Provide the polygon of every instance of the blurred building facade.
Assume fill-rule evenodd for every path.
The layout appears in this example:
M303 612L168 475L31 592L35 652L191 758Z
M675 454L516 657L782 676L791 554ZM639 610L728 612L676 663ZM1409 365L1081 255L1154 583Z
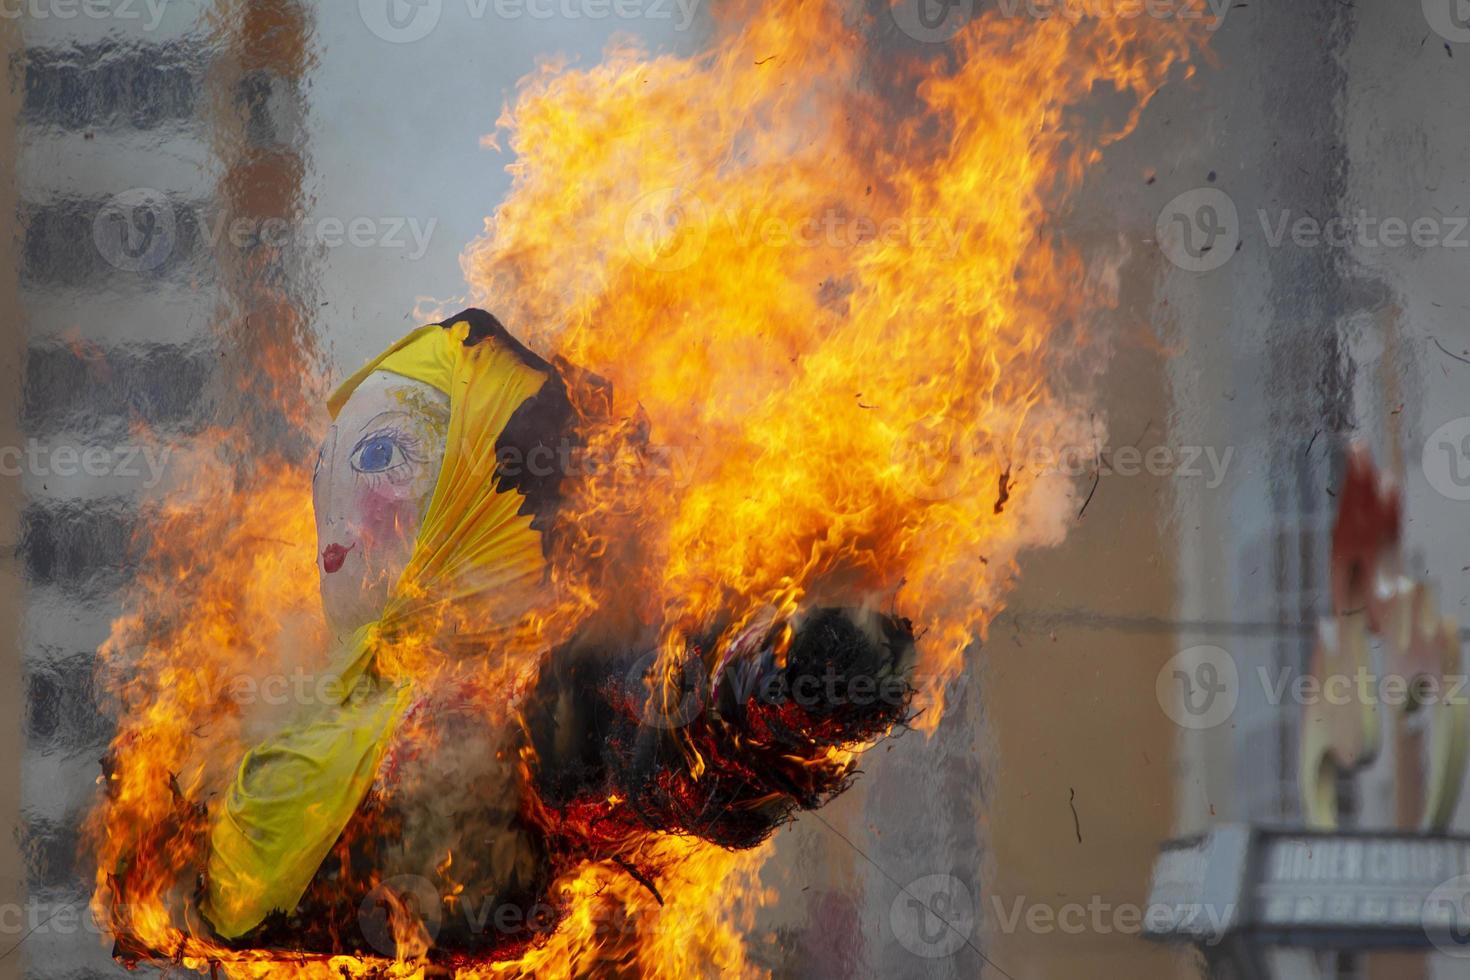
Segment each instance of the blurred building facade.
M231 375L256 344L242 324L288 322L296 300L283 268L289 257L210 234L223 218L289 215L300 192L300 87L310 23L306 7L291 0L250 3L91 6L92 14L41 5L17 23L23 47L9 63L20 102L17 141L19 279L25 378L19 392L20 441L28 455L17 556L25 579L23 631L25 705L19 836L26 867L25 928L5 930L20 947L10 959L30 977L78 978L122 974L86 911L92 885L78 836L112 729L111 708L94 684L95 652L108 633L133 556L136 523L167 477L165 451L178 450L219 411L241 411ZM73 456L96 446L107 452L84 468ZM160 438L145 455L140 428Z
M1357 436L1406 479L1409 544L1442 587L1445 608L1470 620L1468 505L1437 490L1421 459L1430 433L1469 413L1467 366L1446 355L1468 347L1467 251L1455 247L1301 246L1273 235L1284 217L1450 218L1466 213L1470 43L1420 5L1300 1L1231 6L1196 77L1162 92L1132 137L1108 151L1063 222L1079 243L1126 242L1115 356L1101 382L1110 445L1209 451L1225 463L1218 483L1208 469L1104 477L1065 545L1029 559L1011 607L993 625L935 738L906 737L871 762L854 792L778 837L783 903L765 923L781 940L758 954L780 977L1199 976L1189 953L1152 948L1125 930L1064 933L1017 926L1008 911L1073 903L1142 904L1158 843L1226 820L1297 821L1295 775L1299 713L1253 679L1306 668L1316 616L1327 609L1326 557L1343 443ZM597 52L613 24L447 25L421 47L389 45L363 29L355 4L313 8L296 0L177 1L127 17L0 19L13 105L0 120L0 159L11 160L18 231L0 276L14 274L19 304L6 362L22 446L125 446L135 422L182 444L218 413L256 410L235 384L267 339L312 336L339 371L403 332L421 296L454 307L459 253L505 188L504 161L477 146L534 51ZM146 466L135 476L27 472L12 493L20 648L25 673L16 810L28 908L84 911L90 886L78 861L78 830L112 726L93 686L94 653L117 610L137 514L150 500ZM413 217L433 233L419 253L238 246L213 234L220 218ZM1222 190L1236 207L1236 252L1208 272L1180 268L1156 245L1157 219L1180 194ZM1226 650L1243 678L1231 716L1206 728L1174 723L1156 683L1177 653L1202 644ZM973 944L922 956L904 942L903 887L934 874L960 880L972 901ZM99 935L52 926L0 935L21 945L0 967L40 979L120 975ZM1415 958L1300 962L1301 977L1439 978L1456 974ZM1355 807L1363 824L1392 822L1399 794L1386 768L1362 781ZM655 25L644 33L677 49L699 41ZM282 433L268 410L258 418L263 438ZM395 97L423 111L391 111Z

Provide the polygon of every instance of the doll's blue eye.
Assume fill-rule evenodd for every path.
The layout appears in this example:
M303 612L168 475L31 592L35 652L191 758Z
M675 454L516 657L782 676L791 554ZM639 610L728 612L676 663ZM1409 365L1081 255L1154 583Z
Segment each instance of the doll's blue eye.
M362 441L355 450L352 459L352 464L357 471L370 473L381 472L389 468L394 462L396 443L389 435L373 435Z

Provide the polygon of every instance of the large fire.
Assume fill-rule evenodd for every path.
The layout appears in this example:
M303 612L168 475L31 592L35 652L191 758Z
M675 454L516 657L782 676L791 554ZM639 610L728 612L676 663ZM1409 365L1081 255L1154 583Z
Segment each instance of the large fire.
M1059 240L1046 218L1171 74L1184 73L1195 36L1190 19L978 17L944 43L915 42L878 17L826 1L721 4L706 54L658 57L621 42L588 70L548 63L525 81L501 120L515 186L464 259L475 297L534 348L607 378L615 398L588 456L610 461L632 428L646 433L646 453L571 474L566 533L553 569L552 601L481 680L504 699L493 720L508 725L543 652L612 604L659 628L665 658L734 607L722 644L757 618L831 601L900 610L919 630L920 727L938 722L944 684L1001 603L1021 549L1057 543L1078 511L1078 486L1035 465L1052 450L1098 439L1080 361L1096 355L1088 319L1110 303L1118 256L1082 257ZM280 714L271 691L312 676L326 656L316 593L309 457L297 448L249 463L232 458L235 432L205 434L192 455L202 461L148 525L143 564L101 659L120 719L89 835L97 863L95 909L117 936L119 956L162 958L229 976L425 976L428 935L395 917L396 959L297 956L225 948L181 908L196 882L209 812L242 753ZM622 860L588 862L554 884L556 931L511 961L461 965L468 976L761 975L741 944L767 894L757 878L764 849L736 853L686 837L650 835L626 845ZM316 354L300 336L258 335L260 366L301 402L281 407L288 419L310 418L305 390L321 390ZM1096 92L1125 93L1134 110L1107 130L1075 111ZM422 651L399 669L428 675L438 669L431 652ZM589 556L615 559L611 576L588 574ZM456 854L447 851L439 873L452 894Z

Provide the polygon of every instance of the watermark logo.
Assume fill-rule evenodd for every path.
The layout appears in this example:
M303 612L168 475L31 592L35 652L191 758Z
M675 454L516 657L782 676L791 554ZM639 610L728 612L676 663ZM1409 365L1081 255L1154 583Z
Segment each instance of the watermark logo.
M1240 683L1238 669L1233 657L1221 647L1202 645L1182 650L1163 665L1156 678L1156 695L1163 711L1176 725L1193 730L1207 730L1217 727L1232 716L1240 695Z
M660 667L660 659L656 648L637 658L626 673L624 680L624 692L644 725L665 730L681 728L693 721L704 708L708 697L708 676L701 657L687 655L680 664L677 677L670 679L671 687L664 684L656 672Z
M701 0L464 0L464 15L475 22L491 17L499 21L530 20L602 21L611 19L626 20L673 21L673 30L687 31L694 23ZM364 23L374 35L389 43L402 44L421 40L435 30L443 16L443 0L359 0L359 13Z
M426 936L431 942L437 937L442 921L441 898L429 880L413 875L400 875L381 882L364 899L359 908L358 920L362 935L377 951L386 956L394 956L398 949L398 939L413 932Z
M892 15L897 26L909 37L924 43L942 43L950 40L973 19L975 12L975 0L897 0L892 9Z
M1161 250L1173 264L1184 270L1199 273L1212 271L1221 267L1232 257L1241 240L1241 229L1238 211L1232 199L1220 189L1207 187L1187 191L1175 197L1161 210L1156 223L1156 240Z
M1448 956L1461 959L1470 958L1470 875L1461 875L1443 882L1435 888L1425 900L1421 912L1421 926L1433 945Z
M1109 446L1103 443L996 447L985 433L972 430L953 417L938 415L914 421L893 441L890 456L899 484L916 499L931 503L950 500L964 492L978 492L974 482L988 460L994 475L996 464L1033 479L1057 476L1073 479L1142 477L1203 480L1207 489L1216 490L1229 478L1236 448L1169 444ZM996 489L993 475L987 478L991 490Z
M1264 244L1271 249L1290 247L1308 251L1325 248L1366 252L1390 252L1403 249L1470 249L1470 216L1440 215L1375 215L1365 209L1321 218L1309 211L1283 208L1272 211L1262 208L1254 212ZM1228 196L1211 187L1182 194L1165 207L1156 225L1157 240L1168 258L1181 268L1200 273L1225 265L1238 249L1242 237L1238 212Z
M143 488L152 489L160 483L172 452L172 447L136 444L113 446L92 445L84 446L68 444L48 445L32 437L24 445L0 446L0 476L12 477L29 476L40 478L111 477L142 481Z
M1401 249L1406 247L1460 249L1470 248L1470 216L1422 216L1412 217L1371 215L1364 208L1351 215L1334 215L1324 221L1309 213L1298 214L1289 209L1283 209L1274 216L1262 208L1258 215L1267 246L1279 249L1288 241L1298 249L1333 248L1344 249L1356 247L1366 250Z
M956 877L946 874L932 874L911 882L899 892L890 907L890 924L897 939L906 949L920 957L934 959L951 956L968 943L976 923L975 903L967 886Z
M1360 706L1366 707L1419 708L1436 705L1462 705L1467 703L1466 689L1470 679L1462 674L1430 674L1376 673L1363 666L1359 666L1351 673L1336 671L1320 677L1311 673L1301 673L1292 668L1278 668L1274 673L1266 667L1258 667L1256 671L1266 702L1274 707L1289 703L1298 706L1325 704L1333 707Z
M679 487L689 486L699 469L705 447L613 441L603 445L587 446L567 437L554 444L542 442L528 448L502 445L492 456L466 449L466 458L474 460L469 466L474 476L515 479L524 476L541 479L553 476L577 479L609 478L618 483L656 481Z
M156 269L166 261L173 252L177 234L176 214L165 193L151 188L131 188L114 196L99 209L93 220L93 241L99 252L109 264L125 272L142 272Z
M221 212L205 218L202 223L205 239L213 249L225 245L241 250L264 247L285 249L291 247L336 249L345 246L356 248L378 248L402 251L408 260L418 260L428 252L438 219L430 217L426 222L411 216L377 216L359 215L348 218L333 216L310 217L301 211L289 216L234 216Z
M1470 0L1422 0L1423 9L1427 20L1432 29L1447 41L1454 43L1470 43Z
M661 272L679 271L692 265L702 253L706 242L706 208L697 196L683 192L679 188L671 187L652 191L638 198L625 220L625 239L635 259L648 268Z
M423 39L436 28L442 14L442 0L359 0L359 13L365 25L375 36L390 43L409 43Z
M1206 945L1213 946L1224 936L1227 926L1235 917L1235 903L1220 905L1193 902L1136 904L1114 902L1100 895L1091 895L1087 902L1074 901L1055 905L1048 902L1034 902L1022 895L1005 902L998 896L990 896L990 920L1001 934L1094 936L1160 934L1183 928L1207 935Z
M1039 447L1030 457L1026 469L1040 476L1055 474L1076 478L1095 475L1099 477L1131 477L1140 476L1181 479L1203 479L1208 490L1218 489L1227 479L1234 456L1234 447L1156 445L1145 448L1138 445L1109 446L1095 444L1066 446L1055 452L1048 446Z
M1129 20L1145 17L1157 20L1174 20L1184 22L1204 21L1206 30L1213 32L1222 27L1229 12L1237 0L999 0L999 11L1006 17L1025 16L1035 20L1065 19L1075 23L1084 19L1107 20Z
M927 502L938 502L954 498L961 492L973 470L972 464L976 455L973 436L959 420L944 416L935 416L914 422L893 445L892 459L904 488L916 499Z
M1259 665L1242 677L1233 657L1219 647L1201 646L1182 651L1167 663L1156 678L1156 691L1161 706L1173 722L1185 728L1205 731L1228 721L1246 688L1263 703L1277 708L1286 705L1301 707L1315 706L1413 709L1441 705L1464 705L1470 702L1470 675L1378 672L1361 665L1350 671L1332 671L1320 675L1288 666Z
M34 21L56 20L61 21L72 21L79 18L96 21L111 20L134 22L146 19L140 29L147 33L157 29L162 20L169 0L0 0L0 20L17 20L24 18Z
M1470 501L1470 417L1461 417L1448 421L1433 432L1425 442L1422 455L1422 467L1427 480L1434 489L1446 498L1457 501Z
M712 236L740 248L857 250L876 246L940 252L950 258L960 253L967 229L952 217L935 215L876 216L836 205L811 213L785 213L754 208L711 209L696 195L671 187L646 193L629 209L624 228L625 239L635 259L652 270L670 272L687 268L702 256Z

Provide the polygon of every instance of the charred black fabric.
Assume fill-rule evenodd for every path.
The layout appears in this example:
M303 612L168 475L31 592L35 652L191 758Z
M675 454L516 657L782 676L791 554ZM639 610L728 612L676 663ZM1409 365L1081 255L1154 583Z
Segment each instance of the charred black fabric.
M757 690L738 691L735 671L726 671L719 688L721 715L733 718L739 710L761 709L790 702L802 709L796 719L803 723L802 733L787 733L787 740L805 737L824 745L850 744L875 738L906 717L912 693L910 678L914 654L914 634L908 620L829 607L807 617L795 632L784 671L775 674L773 664Z
M908 621L857 610L818 609L799 623L783 669L766 643L756 657L724 666L711 685L708 678L708 645L694 644L679 681L656 710L650 707L645 677L654 655L614 654L601 647L572 645L556 652L543 671L527 724L538 761L537 787L547 808L564 812L595 811L597 802L615 796L626 799L632 816L647 830L692 834L733 849L756 846L797 810L819 807L846 786L850 772L817 764L829 746L859 744L880 736L910 716L914 638ZM695 753L705 761L702 774L694 777L689 764ZM629 818L603 813L597 818L613 824ZM615 827L598 836L614 837Z
M447 329L461 322L469 323L469 330L464 342L465 347L472 347L490 338L518 356L527 366L544 373L553 373L550 364L511 334L493 314L478 308L468 308L436 324Z

